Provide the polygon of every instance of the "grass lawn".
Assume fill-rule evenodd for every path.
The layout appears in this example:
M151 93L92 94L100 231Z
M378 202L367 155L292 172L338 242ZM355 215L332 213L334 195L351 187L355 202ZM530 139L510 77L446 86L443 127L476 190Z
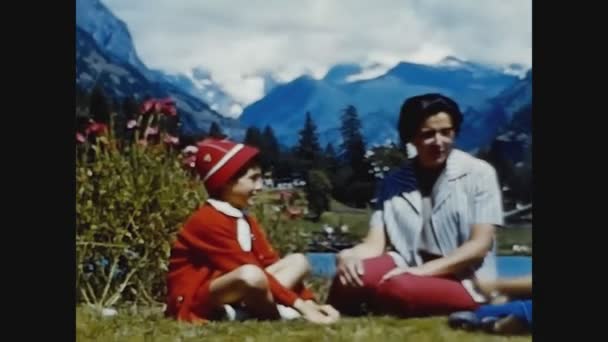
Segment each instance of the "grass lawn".
M512 245L516 244L529 246L531 247L533 242L532 239L532 228L528 227L509 227L507 228L497 229L498 255L510 255L515 254L512 249Z
M103 318L88 308L77 308L76 341L247 341L415 341L419 342L430 341L463 341L474 342L511 341L532 341L531 336L497 336L481 333L475 333L449 329L445 317L418 319L401 319L382 317L345 318L335 325L329 326L318 326L301 321L281 322L213 322L203 326L198 326L180 323L165 318L156 310L147 310L147 312L120 312L117 316Z

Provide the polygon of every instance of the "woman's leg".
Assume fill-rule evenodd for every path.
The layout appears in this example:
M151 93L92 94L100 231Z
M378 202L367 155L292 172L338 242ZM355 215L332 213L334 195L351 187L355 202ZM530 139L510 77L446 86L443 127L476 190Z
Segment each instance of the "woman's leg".
M506 295L509 298L532 298L532 275L526 276L498 279L491 281L478 280L478 287L487 295L490 295L494 292L498 292L498 294Z
M246 306L248 311L256 317L260 319L279 319L279 314L269 288L268 282L265 274L261 268L255 265L244 265L236 269L215 279L210 283L209 292L209 300L212 306L219 308L224 304L230 304L243 302Z
M327 303L334 307L343 314L354 316L361 315L366 311L362 306L367 305L380 280L384 274L396 267L394 260L390 255L386 254L376 257L362 260L364 272L361 278L363 282L363 287L355 287L346 285L342 285L337 276L334 279L329 292Z
M403 317L418 317L434 315L444 315L457 311L476 310L479 306L462 285L460 281L446 278L418 276L406 273L394 277L378 285L373 302L373 308L375 312L395 315Z

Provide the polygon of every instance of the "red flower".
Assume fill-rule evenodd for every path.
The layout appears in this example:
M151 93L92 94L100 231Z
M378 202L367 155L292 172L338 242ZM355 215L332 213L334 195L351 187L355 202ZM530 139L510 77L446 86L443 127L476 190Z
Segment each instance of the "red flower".
M88 127L86 128L85 133L86 135L93 134L102 134L108 131L107 125L106 125L102 123L96 123L96 122L91 120L91 121Z
M108 132L108 128L106 124L96 122L90 118L88 126L85 129L84 133L78 132L76 132L76 139L78 143L85 143L89 135L102 135Z
M163 99L150 99L144 102L141 107L140 111L145 114L149 113L153 111L159 112L168 116L177 116L177 111L175 106L175 102L170 98L165 98Z

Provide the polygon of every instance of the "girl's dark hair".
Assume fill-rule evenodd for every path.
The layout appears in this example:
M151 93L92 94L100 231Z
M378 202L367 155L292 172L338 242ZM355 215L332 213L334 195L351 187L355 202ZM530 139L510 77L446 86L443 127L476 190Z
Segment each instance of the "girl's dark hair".
M436 93L427 94L411 97L405 100L401 108L398 126L399 133L402 144L404 145L410 142L424 121L429 117L441 112L447 113L451 118L454 128L456 134L458 134L463 118L462 114L457 103L449 97Z
M214 192L213 193L209 192L209 196L216 197L220 196L226 187L245 175L248 170L252 168L257 167L261 168L260 158L258 154L251 159L245 164L227 181Z
M257 154L241 167L235 175L231 177L229 181L227 183L233 182L244 176L248 170L255 167L260 168L261 168L261 166L259 154Z

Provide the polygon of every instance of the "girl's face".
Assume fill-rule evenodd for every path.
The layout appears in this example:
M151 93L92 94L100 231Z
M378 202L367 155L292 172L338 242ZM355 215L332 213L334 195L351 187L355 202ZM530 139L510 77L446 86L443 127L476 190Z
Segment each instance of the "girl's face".
M244 175L236 180L228 184L224 189L221 196L221 199L229 203L236 208L243 209L253 204L252 197L262 189L262 178L261 169L258 167L253 167L248 169Z

